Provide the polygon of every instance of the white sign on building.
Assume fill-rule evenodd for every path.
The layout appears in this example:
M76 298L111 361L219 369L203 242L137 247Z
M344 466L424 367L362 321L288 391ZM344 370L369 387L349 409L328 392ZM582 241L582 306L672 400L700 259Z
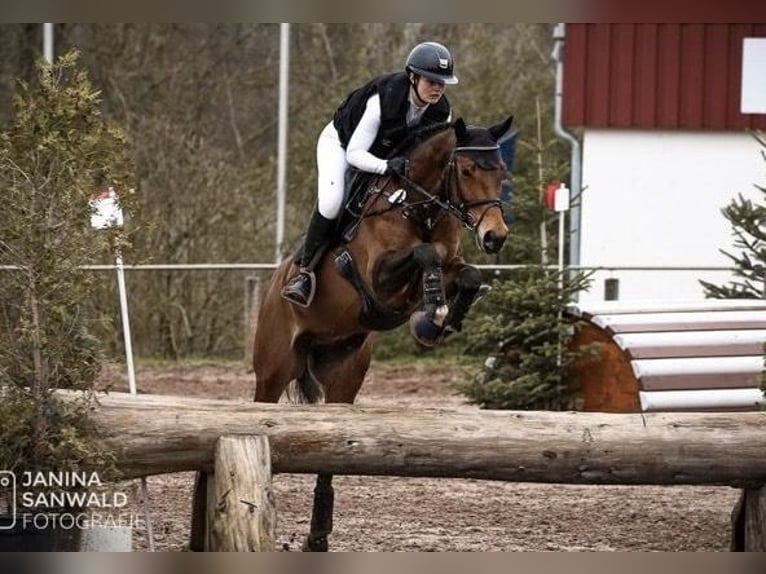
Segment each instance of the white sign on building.
M743 43L741 109L742 114L766 114L766 38L744 38Z

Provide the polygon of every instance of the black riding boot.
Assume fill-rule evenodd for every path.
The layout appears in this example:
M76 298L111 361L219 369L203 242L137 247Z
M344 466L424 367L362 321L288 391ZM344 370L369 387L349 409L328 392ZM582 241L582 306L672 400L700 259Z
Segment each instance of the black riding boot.
M336 221L324 218L316 208L310 220L300 259L297 263L299 270L284 286L281 293L282 297L294 304L304 308L309 306L313 299L316 287L313 269L321 257L317 256L319 252L328 242L330 232Z

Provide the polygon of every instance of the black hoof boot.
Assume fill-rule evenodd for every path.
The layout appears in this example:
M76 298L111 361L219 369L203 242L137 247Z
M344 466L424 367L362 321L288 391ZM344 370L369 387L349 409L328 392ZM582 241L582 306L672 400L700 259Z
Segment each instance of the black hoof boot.
M443 332L443 328L435 323L423 311L419 311L412 314L409 321L411 335L418 344L424 347L433 347L440 341Z
M304 542L302 550L304 552L327 552L329 548L328 539L326 535L321 535L317 536L309 535Z

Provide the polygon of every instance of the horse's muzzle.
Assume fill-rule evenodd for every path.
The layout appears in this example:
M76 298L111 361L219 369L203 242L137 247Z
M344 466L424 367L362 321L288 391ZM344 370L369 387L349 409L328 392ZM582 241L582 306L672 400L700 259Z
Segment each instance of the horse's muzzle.
M505 241L507 236L506 234L500 235L489 229L482 237L482 247L485 252L492 254L499 252Z

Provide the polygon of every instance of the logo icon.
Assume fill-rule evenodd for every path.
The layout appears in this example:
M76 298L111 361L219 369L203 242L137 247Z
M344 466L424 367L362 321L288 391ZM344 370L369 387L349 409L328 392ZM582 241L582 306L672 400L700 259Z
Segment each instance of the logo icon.
M0 530L8 530L14 528L16 523L16 479L15 474L11 471L0 471Z

